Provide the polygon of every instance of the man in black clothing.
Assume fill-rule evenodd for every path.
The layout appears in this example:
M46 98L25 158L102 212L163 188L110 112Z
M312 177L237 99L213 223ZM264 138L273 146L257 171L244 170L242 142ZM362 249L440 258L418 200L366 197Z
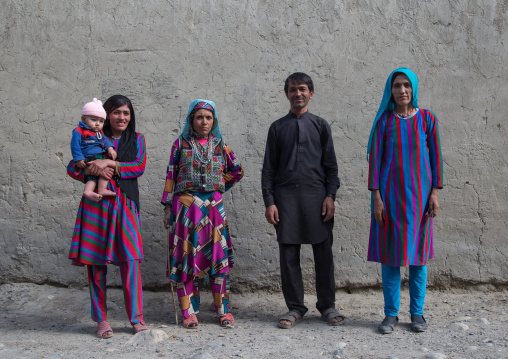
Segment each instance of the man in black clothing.
M332 233L335 195L340 183L330 126L325 120L308 112L308 104L314 93L313 83L308 75L301 73L294 73L286 79L284 90L290 104L290 111L287 115L272 123L268 133L262 175L262 185L263 197L266 209L265 216L268 222L275 227L279 244L282 289L289 312L279 319L279 327L287 329L292 327L303 318L308 309L304 304L304 292L300 261L300 244L311 244L313 249L316 276L317 308L330 325L338 325L346 318L335 309L335 285L332 246L333 238Z

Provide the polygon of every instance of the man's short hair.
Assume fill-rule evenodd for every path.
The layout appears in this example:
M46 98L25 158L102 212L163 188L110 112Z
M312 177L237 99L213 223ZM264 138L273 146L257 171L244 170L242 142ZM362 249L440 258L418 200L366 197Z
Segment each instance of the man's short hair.
M298 72L292 74L286 79L284 87L284 90L287 96L288 90L289 82L293 82L297 84L306 84L309 90L309 91L313 92L314 90L313 83L311 77L304 73Z

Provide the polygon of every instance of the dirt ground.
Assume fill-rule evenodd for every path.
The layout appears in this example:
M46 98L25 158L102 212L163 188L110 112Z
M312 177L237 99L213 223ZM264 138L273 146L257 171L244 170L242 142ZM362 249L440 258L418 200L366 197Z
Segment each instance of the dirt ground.
M87 288L67 288L22 283L0 285L0 358L155 358L159 357L204 359L219 358L443 358L508 358L508 289L427 291L425 316L429 324L429 330L424 333L414 333L410 330L408 309L409 303L407 289L403 290L400 316L401 322L392 335L379 335L376 329L382 318L382 293L378 290L359 290L352 293L337 291L337 305L347 317L344 325L336 327L329 326L321 320L314 306L315 296L305 296L310 309L302 322L290 330L279 329L276 325L278 316L286 311L281 294L260 292L245 294L232 294L232 311L236 320L234 328L221 329L211 307L211 293L203 293L199 329L187 330L175 324L171 292L156 292L144 291L144 318L151 331L134 335L125 315L122 290L108 289L108 319L114 331L114 337L108 340L95 338L96 327L89 317L90 307Z

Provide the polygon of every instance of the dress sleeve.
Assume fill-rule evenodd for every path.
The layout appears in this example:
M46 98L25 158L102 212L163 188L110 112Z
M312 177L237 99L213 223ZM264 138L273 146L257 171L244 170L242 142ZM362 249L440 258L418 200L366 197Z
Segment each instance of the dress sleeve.
M225 190L228 191L234 184L238 182L243 178L244 174L244 170L239 161L235 156L231 149L226 145L224 145L223 153L226 163L226 170L223 175L225 183Z
M383 157L384 147L384 136L386 120L388 114L386 111L381 117L378 122L374 131L371 144L369 161L369 165L368 190L376 190L380 189L381 166Z
M443 187L443 162L440 141L439 128L438 121L436 117L432 111L426 110L427 133L427 144L429 153L431 172L432 170L432 187L440 189Z
M169 162L167 169L167 173L164 190L162 196L161 203L167 207L171 207L173 199L175 183L179 172L179 167L180 153L179 149L180 145L180 137L172 145L170 157Z
M275 126L273 123L269 129L266 143L264 160L263 164L261 180L262 192L265 207L276 204L275 203L273 194L276 176L279 165L279 152L277 142L277 137L275 131Z
M146 153L145 140L143 134L137 133L137 152L136 159L132 162L120 162L121 174L121 178L126 179L130 179L134 178L139 177L144 173L146 162Z
M76 167L75 168L75 163L72 159L68 164L67 169L67 174L74 179L75 179L84 183L84 174L85 170L84 169L80 169Z

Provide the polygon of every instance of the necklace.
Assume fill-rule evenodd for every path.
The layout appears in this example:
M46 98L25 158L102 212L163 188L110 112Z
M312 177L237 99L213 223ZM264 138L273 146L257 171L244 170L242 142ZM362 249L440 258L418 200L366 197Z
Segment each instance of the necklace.
M201 163L206 164L210 162L212 158L212 139L210 135L208 135L208 139L207 143L203 146L201 144L197 145L193 135L191 138L191 142L193 150L193 152Z
M404 118L408 117L414 113L416 109L413 107L407 114L401 113L399 113L396 109L395 111L398 116L402 118Z

